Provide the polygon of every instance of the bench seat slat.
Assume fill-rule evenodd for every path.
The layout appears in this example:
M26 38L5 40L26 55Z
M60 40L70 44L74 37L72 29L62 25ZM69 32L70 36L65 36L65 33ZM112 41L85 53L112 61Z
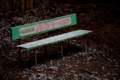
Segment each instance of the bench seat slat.
M46 45L55 43L63 41L69 39L82 36L86 35L91 32L93 31L83 30L77 30L75 31L74 31L66 33L59 35L47 38L40 40L39 40L32 42L27 43L16 46L16 47L20 47L25 48L28 50L33 49L39 47L45 46Z

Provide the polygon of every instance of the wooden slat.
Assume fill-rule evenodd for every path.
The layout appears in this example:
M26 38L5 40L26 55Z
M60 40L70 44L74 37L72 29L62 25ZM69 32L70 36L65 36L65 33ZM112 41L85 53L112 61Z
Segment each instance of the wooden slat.
M12 28L12 38L13 40L27 37L32 36L38 34L40 34L55 30L59 29L64 28L78 24L77 23L76 18L76 14L70 14L72 15L68 15L64 16L51 19L42 21L29 24L19 26L15 27Z
M28 50L40 47L47 45L56 43L61 42L65 40L74 38L83 36L89 34L87 33L91 33L93 31L83 30L78 30L74 31L66 33L59 35L47 38L40 40L39 40L32 42L24 44L19 45L16 47L20 47L28 49Z

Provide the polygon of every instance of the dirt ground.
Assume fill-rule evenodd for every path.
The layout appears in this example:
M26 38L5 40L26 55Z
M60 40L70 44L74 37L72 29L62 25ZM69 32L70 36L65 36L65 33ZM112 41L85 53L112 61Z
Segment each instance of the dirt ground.
M82 2L75 0L74 2L70 0L70 1L64 0L66 1L62 1L58 0L52 1L45 0L41 2L42 8L40 9L27 10L23 15L18 9L14 12L4 13L0 13L0 80L120 80L120 46L120 42L119 44L120 38L120 4L113 2ZM77 17L77 25L62 29L54 31L48 32L48 36L52 36L72 31L80 29L85 30L89 30L93 31L93 32L85 36L78 38L72 39L65 41L63 41L63 52L64 56L61 60L60 53L60 43L58 43L35 49L37 53L37 55L38 67L35 67L34 58L34 50L30 50L28 51L25 49L21 49L21 61L19 61L19 49L14 47L19 44L19 40L17 40L13 41L11 37L11 27L15 27L21 25L35 22L53 18L71 14L74 14L72 13L76 13ZM40 35L32 36L27 38L21 39L21 44L29 41L33 41L41 39L46 37L46 34L38 34ZM45 47L47 51L45 55Z

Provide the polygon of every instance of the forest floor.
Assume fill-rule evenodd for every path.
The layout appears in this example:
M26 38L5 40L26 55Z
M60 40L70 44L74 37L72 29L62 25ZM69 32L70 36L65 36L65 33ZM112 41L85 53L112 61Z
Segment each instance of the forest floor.
M18 10L4 14L5 13L0 13L0 68L0 80L120 80L120 46L120 42L119 44L120 38L120 4L116 3L82 3L78 2L74 3L70 2L71 3L65 2L58 2L56 1L54 2L46 0L49 2L43 2L41 3L42 7L43 8L39 9L28 10L23 14ZM19 53L19 49L16 49L15 46L19 44L19 40L17 40L13 41L11 37L11 27L15 27L21 25L44 20L62 16L72 14L76 12L77 18L77 25L62 29L54 31L48 32L48 36L52 36L72 31L80 29L85 30L89 30L93 31L93 32L85 36L68 40L67 41L63 41L63 52L64 56L61 60L60 53L60 43L58 43L35 49L37 53L37 55L38 67L35 67L34 58L34 50L27 51L26 49L21 49L21 57L22 61L19 61L18 57ZM46 34L38 34L40 35L32 36L28 38L21 39L21 44L29 41L33 41L41 39L46 37ZM45 48L47 48L47 51L45 55Z

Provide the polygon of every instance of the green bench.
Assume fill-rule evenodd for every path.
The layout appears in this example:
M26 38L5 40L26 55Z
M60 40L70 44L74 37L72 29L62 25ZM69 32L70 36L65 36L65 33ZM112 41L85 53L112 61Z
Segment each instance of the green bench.
M67 27L72 26L77 24L76 15L77 14L73 14L65 16L64 16L52 19L42 21L34 23L24 25L15 27L12 28L12 39L14 40L23 38L39 34L55 30ZM91 32L93 31L83 30L77 30L75 31L74 31L66 33L59 35L58 35L51 37L40 40L39 40L32 42L27 43L18 45L16 47L26 48L28 50L34 49L40 47L51 44L61 42L65 40L66 40L82 36L86 35ZM61 46L61 57L63 57L62 48L62 43ZM35 54L35 61L37 67L36 51Z

